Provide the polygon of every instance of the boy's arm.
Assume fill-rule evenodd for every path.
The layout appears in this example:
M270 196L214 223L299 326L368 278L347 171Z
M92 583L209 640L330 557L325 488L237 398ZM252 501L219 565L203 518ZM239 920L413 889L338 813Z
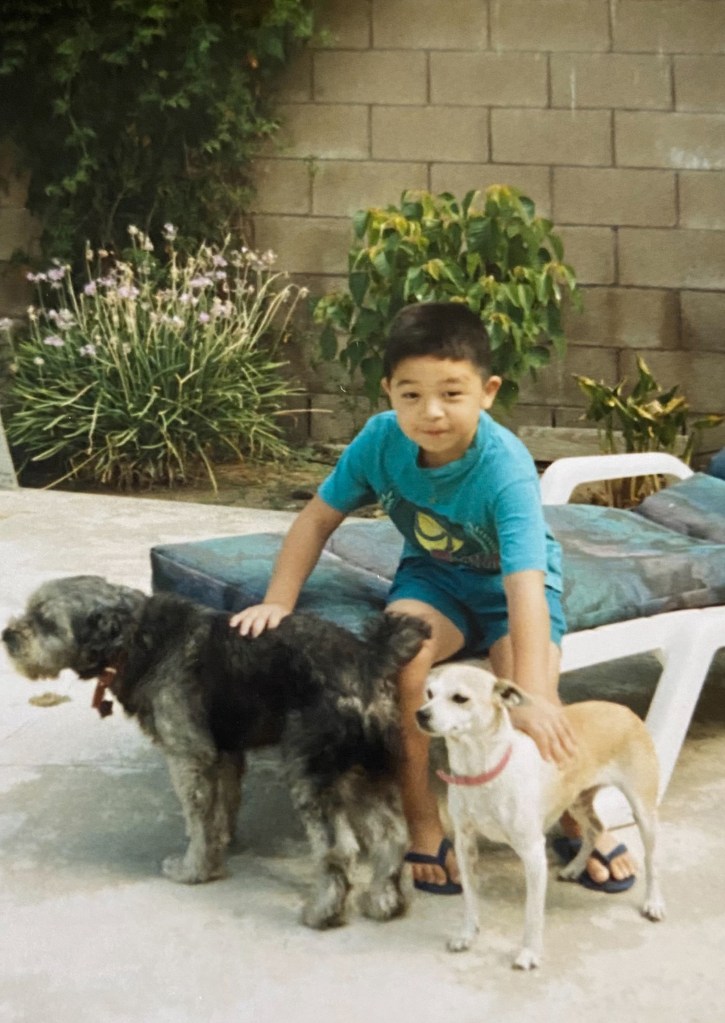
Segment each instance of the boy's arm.
M543 757L561 763L575 752L576 742L567 720L562 713L558 692L558 663L552 664L549 613L545 595L543 572L534 569L508 574L504 579L508 609L513 665L513 681L532 698L532 703L515 710L512 715L515 724L534 739Z
M293 610L305 581L313 570L329 537L345 518L344 514L337 511L317 496L314 496L292 523L281 547L263 603L247 608L233 616L230 621L230 626L239 629L241 635L259 636L266 628L275 628L283 618Z

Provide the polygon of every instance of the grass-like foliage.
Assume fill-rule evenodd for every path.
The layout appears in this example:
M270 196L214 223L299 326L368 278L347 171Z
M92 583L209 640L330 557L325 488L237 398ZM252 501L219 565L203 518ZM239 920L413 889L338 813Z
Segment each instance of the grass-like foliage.
M174 248L175 228L166 224L166 259L158 259L146 234L131 226L132 245L123 260L111 260L106 252L86 252L87 281L74 287L68 266L58 260L48 271L30 276L37 286L39 305L30 308L27 336L13 342L7 434L25 462L49 462L62 467L62 478L91 479L123 489L186 481L203 466L214 485L214 461L248 456L279 457L288 451L278 420L288 397L299 390L283 376L279 350L289 337L294 306L305 293L273 269L274 255L205 245L184 259Z

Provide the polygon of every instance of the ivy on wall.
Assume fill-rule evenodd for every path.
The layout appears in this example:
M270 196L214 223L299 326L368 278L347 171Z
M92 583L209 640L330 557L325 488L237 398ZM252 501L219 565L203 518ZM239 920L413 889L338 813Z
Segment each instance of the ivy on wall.
M311 37L314 22L308 0L67 0L0 0L0 122L3 134L16 142L31 173L28 205L44 224L43 249L46 256L75 257L85 243L123 248L130 223L159 238L164 222L173 222L188 239L218 239L236 228L251 196L250 161L260 146L277 128L271 101L271 83L297 45Z

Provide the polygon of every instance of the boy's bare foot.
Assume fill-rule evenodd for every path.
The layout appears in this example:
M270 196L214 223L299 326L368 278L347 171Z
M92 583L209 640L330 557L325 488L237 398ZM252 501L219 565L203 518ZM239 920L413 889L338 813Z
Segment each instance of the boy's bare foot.
M609 861L609 867L605 866L600 860L594 857L589 858L586 868L589 875L595 883L602 884L611 878L615 880L623 880L636 874L638 865L626 848L623 852ZM606 858L621 842L609 832L603 832L597 840L596 849Z

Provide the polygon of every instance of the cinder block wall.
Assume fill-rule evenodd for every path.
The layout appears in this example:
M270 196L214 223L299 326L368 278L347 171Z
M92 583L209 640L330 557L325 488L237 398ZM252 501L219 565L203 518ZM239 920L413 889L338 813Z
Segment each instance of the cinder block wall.
M350 217L359 208L396 202L404 188L419 187L458 194L496 182L517 185L535 200L539 212L554 219L585 292L583 313L566 312L568 355L524 387L514 424L571 425L578 423L584 400L571 375L580 372L612 382L634 371L634 352L643 353L661 384L680 384L695 412L725 410L725 2L721 0L406 0L328 0L322 15L333 36L331 45L308 51L289 69L281 94L285 129L280 143L259 162L255 244L274 249L285 267L325 290L341 282L351 237ZM351 425L347 405L329 376L309 371L316 406L334 409L336 416L312 417L313 436L337 436ZM725 429L706 437L710 448L725 443Z
M643 354L663 386L679 383L696 413L725 409L725 0L356 0L321 0L321 19L330 31L332 44L305 52L289 69L279 95L286 129L257 165L256 245L276 250L281 265L323 291L342 282L351 238L350 218L358 208L395 202L406 187L458 193L500 182L517 185L535 200L539 212L554 219L585 292L583 313L567 312L568 356L541 373L537 383L526 382L512 424L575 426L585 403L571 375L580 372L612 382L633 371L635 351ZM30 298L20 269L9 261L15 248L33 252L39 229L25 209L26 182L11 175L12 155L0 146L0 316L20 316ZM352 412L335 372L314 366L312 342L293 361L312 389L311 404L333 414L312 413L300 427L318 439L345 440L368 413L365 404ZM725 445L725 428L705 436L709 448Z

